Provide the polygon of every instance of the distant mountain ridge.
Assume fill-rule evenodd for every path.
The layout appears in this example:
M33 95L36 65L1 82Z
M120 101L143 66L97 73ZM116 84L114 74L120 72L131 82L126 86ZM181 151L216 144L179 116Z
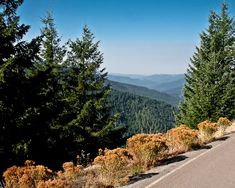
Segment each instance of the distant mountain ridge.
M150 89L152 89L169 94L177 98L182 98L182 89L185 83L185 78L184 74L158 74L146 76L147 75L123 74L109 74L108 79L109 77L109 80L128 84L146 87Z
M136 86L136 85L122 83L113 81L109 81L110 84L112 89L122 92L127 92L138 96L147 97L155 100L164 102L173 106L177 106L181 98L173 96L166 93L160 92L155 90L140 86Z

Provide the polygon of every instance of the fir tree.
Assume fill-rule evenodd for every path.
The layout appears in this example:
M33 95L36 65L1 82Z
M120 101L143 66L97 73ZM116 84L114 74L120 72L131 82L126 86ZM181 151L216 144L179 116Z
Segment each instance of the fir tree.
M0 146L2 151L0 154L0 169L12 163L17 164L22 158L22 157L27 155L29 149L30 141L26 139L25 129L31 125L27 124L24 124L24 119L30 117L31 115L28 109L33 108L30 103L31 97L31 81L32 77L29 76L29 72L34 68L34 62L38 60L39 56L40 38L34 39L30 42L22 41L23 36L27 33L29 26L20 23L19 16L16 15L17 8L22 4L23 0L2 0L0 3L0 72L0 130L1 134L0 139Z
M64 158L61 154L60 150L63 151L60 147L59 139L56 134L57 134L56 127L60 125L59 121L60 117L63 112L64 108L63 97L63 85L62 81L63 73L62 69L63 67L63 60L66 52L65 47L60 45L61 40L58 36L57 31L55 27L54 20L51 13L48 13L46 17L42 19L43 27L41 30L41 39L40 60L34 63L35 69L29 73L35 78L30 81L33 86L33 92L34 100L32 103L35 112L33 118L32 125L35 134L29 133L31 136L31 146L32 150L30 154L31 159L47 165L53 168L56 168L61 165L62 161Z
M191 60L186 76L186 84L184 90L184 100L180 105L180 110L177 119L178 123L183 123L195 128L198 123L206 119L216 121L219 117L226 116L231 119L235 117L235 95L234 88L235 90L234 69L234 54L233 54L235 46L235 24L233 19L229 17L227 5L223 3L221 15L219 15L212 11L209 18L209 26L206 32L204 32L200 35L201 39L201 43L200 47L196 49L196 51Z
M113 147L120 142L115 143L116 140L120 140L121 136L121 130L117 127L115 128L116 117L110 115L110 109L106 102L110 91L109 86L105 84L107 73L104 68L101 67L103 62L103 56L98 49L99 42L93 42L94 38L93 34L90 31L86 25L83 30L83 34L82 39L78 39L75 41L70 41L69 44L71 50L68 54L68 59L67 64L69 75L67 78L69 85L67 102L69 100L69 110L67 110L67 119L68 123L66 127L71 139L72 138L73 142L70 146L74 146L75 148L69 150L76 152L83 150L87 153L94 155L100 147ZM75 153L71 154L75 156Z
M50 167L58 166L56 155L59 147L57 142L58 138L55 135L54 127L58 125L58 118L63 111L62 88L59 77L60 63L62 63L63 57L65 52L64 49L59 47L59 40L53 24L53 20L50 15L44 19L45 26L42 31L42 36L34 39L29 43L22 41L23 36L27 33L29 26L19 25L19 18L16 14L17 7L24 1L3 1L1 5L3 7L1 15L1 32L0 36L3 43L0 44L1 51L0 84L0 102L1 106L0 110L1 124L0 130L1 130L1 161L5 161L1 166L7 166L11 164L18 164L29 158L45 164L54 164Z
M54 64L58 65L63 63L63 60L66 52L65 47L60 45L61 41L61 40L58 35L58 33L55 26L54 19L52 15L52 13L48 12L46 17L42 19L43 27L41 30L41 31L43 38L42 44L41 57L43 60L43 62L47 64L52 66Z

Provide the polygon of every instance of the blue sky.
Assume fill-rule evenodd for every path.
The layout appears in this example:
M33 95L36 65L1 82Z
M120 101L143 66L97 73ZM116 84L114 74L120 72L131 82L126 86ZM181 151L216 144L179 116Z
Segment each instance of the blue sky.
M47 11L52 11L54 15L56 26L60 35L65 42L69 39L74 39L81 36L82 27L87 24L95 35L96 39L101 41L100 48L104 55L104 66L107 68L108 72L115 73L144 74L169 74L184 73L195 49L195 46L199 44L199 33L206 29L208 24L208 17L210 10L220 11L222 0L65 0L25 0L19 11L20 16L23 23L31 25L31 29L26 38L32 38L40 33L41 19L45 16ZM230 15L235 16L235 1L228 0Z

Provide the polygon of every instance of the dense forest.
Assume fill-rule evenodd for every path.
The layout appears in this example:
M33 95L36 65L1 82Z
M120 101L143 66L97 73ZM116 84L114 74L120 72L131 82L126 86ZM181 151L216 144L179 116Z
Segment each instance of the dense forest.
M154 133L165 132L174 126L174 116L173 112L175 108L168 104L164 102L154 100L149 98L136 95L131 93L118 91L113 89L109 98L109 101L113 106L112 110L114 114L119 112L120 116L118 123L127 127L126 131L125 136L130 136L137 133Z

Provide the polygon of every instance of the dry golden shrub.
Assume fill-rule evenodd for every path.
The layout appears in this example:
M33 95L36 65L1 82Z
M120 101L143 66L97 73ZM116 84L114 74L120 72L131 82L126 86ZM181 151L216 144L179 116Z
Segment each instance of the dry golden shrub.
M218 127L217 131L213 134L213 137L216 139L218 139L222 138L225 134L225 132L227 127L223 126L218 126Z
M232 124L232 123L228 118L224 117L220 117L217 122L218 125L221 126L225 126L225 127L233 125Z
M71 162L67 162L63 164L63 170L58 172L53 172L48 168L41 165L35 166L34 162L29 160L25 162L25 166L21 167L14 166L9 168L4 172L3 176L5 180L6 184L6 188L89 188L102 188L106 187L97 177L98 171L94 170L84 170L81 165L76 166Z
M67 179L72 179L76 178L76 177L81 175L83 168L81 165L74 165L74 163L72 162L65 162L65 164L64 162L62 166L63 168L63 172L59 171L57 174L58 177L63 177Z
M118 148L111 150L105 149L101 155L97 156L94 160L93 164L99 166L98 171L99 171L98 175L100 180L104 185L108 186L113 185L113 186L117 186L125 184L129 181L129 177L131 174L132 155L129 153L127 149L119 148Z
M167 141L164 135L160 134L137 134L127 140L127 147L130 153L133 155L134 159L135 166L139 166L143 168L143 169L147 169L151 167L156 165L159 161L167 157L168 155L169 147L168 149Z
M198 124L197 126L199 130L199 137L203 143L207 143L213 141L215 138L215 134L219 129L219 127L217 123L215 123L211 122L207 120L205 121L204 121Z
M37 188L69 188L71 187L68 183L67 185L67 181L62 179L50 179L46 181L40 181L37 186Z
M84 169L80 166L76 166L71 162L67 162L63 164L63 170L56 173L54 179L51 179L46 181L42 181L38 184L37 188L103 188L108 187L102 183L99 177L98 168Z
M21 167L14 166L7 169L3 174L6 184L6 188L16 188L20 187L25 188L32 188L37 187L38 183L41 181L45 181L53 177L53 172L49 169L46 167L41 165L37 165L35 166L33 161L26 160L28 161L25 162L25 166Z
M218 130L214 134L215 139L223 138L222 137L226 134L224 133L228 133L234 128L231 128L232 123L228 118L224 117L220 117L217 122L218 126Z
M170 148L170 154L175 154L185 152L191 150L200 146L201 145L200 141L198 137L198 131L196 130L194 130L185 125L180 125L179 127L173 128L169 130L166 134L166 137L168 141L168 144Z
M235 122L233 122L230 126L226 127L225 132L227 134L235 132Z
M197 127L200 131L201 130L208 132L210 134L212 134L218 130L218 124L216 123L211 122L207 120L205 121L204 121L198 124Z

